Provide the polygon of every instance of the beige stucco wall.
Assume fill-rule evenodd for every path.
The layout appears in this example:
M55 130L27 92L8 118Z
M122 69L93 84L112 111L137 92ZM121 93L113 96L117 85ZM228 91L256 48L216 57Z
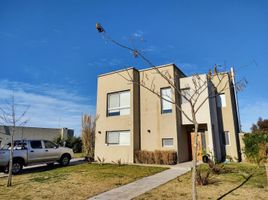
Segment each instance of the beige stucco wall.
M140 93L140 103L141 125L141 150L148 150L152 151L157 150L173 150L177 151L178 148L177 143L177 135L176 112L176 108L173 104L171 113L161 113L161 99L155 94L141 86ZM153 69L148 69L140 71L140 80L145 82L146 87L153 88L156 93L160 94L161 87L162 88L170 87L167 81L163 79L158 72ZM165 74L169 74L171 79L174 79L174 69L173 65L162 67L158 69ZM173 138L173 147L162 147L162 138ZM173 91L172 101L175 101L175 96Z
M135 80L138 80L138 72L134 69L128 69L128 74L125 70L108 74L102 75L98 77L97 104L97 113L98 119L96 123L95 155L95 159L100 158L104 158L106 162L110 162L119 160L120 158L122 162L130 163L134 162L134 153L135 149L139 149L139 115L138 100L139 86L131 84L121 76L128 78L130 74ZM108 93L123 91L128 89L130 92L130 114L121 116L107 116L107 97ZM106 144L106 131L118 131L129 130L131 137L130 141L130 145L125 146L115 145L110 145Z
M181 125L181 117L180 110L174 105L176 104L179 105L180 103L179 95L171 85L154 69L140 70L140 80L145 82L146 87L152 89L153 87L155 93L161 94L161 88L172 87L172 100L175 104L172 104L172 113L161 113L161 100L158 96L147 89L141 86L140 93L141 117L141 150L148 150L152 151L157 150L173 150L177 151L178 158L178 162L183 162L189 160L189 146L187 133ZM162 74L165 74L176 88L180 88L179 83L180 85L179 78L184 76L181 71L174 66L175 65L170 64L158 68ZM163 147L162 142L162 138L173 138L173 147Z
M137 150L177 150L179 162L187 161L191 157L189 149L190 147L189 131L190 133L192 124L180 111L180 109L173 104L171 113L161 113L161 99L156 95L160 95L161 88L170 87L170 84L153 68L138 71L131 67L130 69L118 71L98 76L97 112L98 118L96 126L96 140L95 157L105 158L106 162L116 161L120 159L124 162L134 162L134 152ZM207 79L206 73L198 77L209 84L199 97L196 108L206 99L206 100L197 113L197 122L202 125L201 130L205 133L206 145L207 151L211 153L219 160L223 159L224 154L222 142L222 137L219 124L218 111L214 94L213 83ZM117 116L107 117L107 93L124 91L125 90L130 90L130 114L125 116ZM192 77L187 77L173 64L163 65L157 68L166 75L171 82L181 89L188 87L193 88L193 84ZM131 134L131 144L127 146L106 145L106 131L119 131L121 130L129 130ZM236 122L230 123L227 119L230 113L234 113L229 110L226 114L223 110L225 128L226 126L230 132L234 128ZM162 138L173 138L173 147L162 147ZM189 104L182 104L181 108L191 119L191 110ZM175 104L180 105L181 99L180 95L173 90L173 100ZM124 77L128 79L129 74L137 84L126 81ZM153 90L155 94L148 90L148 88ZM139 82L146 86L139 86ZM228 106L228 97L227 95L226 100ZM229 90L229 96L232 95ZM212 97L207 99L208 95Z
M228 155L234 158L239 158L240 145L239 140L237 122L236 116L235 101L233 94L233 89L229 75L226 73L222 73L224 74L219 74L220 79L216 77L213 78L213 81L214 85L218 86L216 90L220 93L224 93L225 95L226 103L226 107L218 108L219 118L221 122L220 123L222 126L221 134L224 134L224 131L229 131L230 145L225 145L226 151L226 155ZM219 83L219 79L220 81L221 79L220 84Z
M243 139L245 134L247 133L239 133L238 136L239 134L239 139L241 151L241 159L244 161L246 161L246 158L244 153L243 153L245 146Z
M218 148L215 148L216 143L215 138L216 140L215 133L218 127L215 127L216 123L214 119L218 117L209 109L213 109L210 104L210 100L208 97L210 93L208 84L204 87L204 90L198 98L195 108L196 109L203 103L196 115L197 122L200 124L207 124L207 135L206 139L207 139L206 143L208 152L211 152L215 154L219 159L221 156L221 152L216 150ZM194 88L193 77L186 77L180 79L180 87L181 89L188 88ZM185 112L190 119L192 119L191 112L191 107L189 103L183 103L181 106L183 111ZM199 75L200 79L200 82L201 86L204 82L208 83L207 79L207 77L204 73L203 75ZM182 123L183 125L187 125L192 124L185 116L186 115L182 115ZM219 143L218 141L217 144Z

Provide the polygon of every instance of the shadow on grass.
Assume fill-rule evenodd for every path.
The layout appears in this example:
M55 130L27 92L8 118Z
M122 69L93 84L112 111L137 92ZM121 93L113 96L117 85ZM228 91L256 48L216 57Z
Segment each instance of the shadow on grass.
M32 173L36 173L48 171L52 170L63 167L60 164L56 163L52 166L50 166L45 164L41 166L33 166L30 168L23 169L21 173L17 175L29 174ZM68 166L72 166L82 164L86 162L82 160L78 160L80 161L75 161L71 162Z
M231 193L241 187L248 181L249 181L249 179L254 175L252 174L248 176L241 184L234 188L229 191L218 198L217 200L223 199L223 198Z

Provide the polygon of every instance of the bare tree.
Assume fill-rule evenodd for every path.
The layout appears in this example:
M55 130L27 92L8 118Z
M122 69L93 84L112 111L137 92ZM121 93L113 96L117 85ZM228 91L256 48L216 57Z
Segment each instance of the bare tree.
M86 158L90 163L93 159L94 161L94 156L95 138L95 130L97 117L95 118L90 115L86 115L86 114L82 116L82 135L83 151L86 155L85 156Z
M13 186L12 185L12 171L13 167L17 167L18 166L13 166L13 162L14 144L14 137L16 133L16 128L19 126L24 126L27 122L29 120L25 120L25 116L30 106L20 105L15 102L15 98L14 94L4 103L6 104L1 107L0 108L0 124L10 127L11 127L10 138L10 156L8 168L8 176L7 187ZM23 109L19 110L18 111L18 107L23 107Z
M138 50L125 45L117 41L110 37L101 25L97 22L96 27L97 31L102 34L104 39L118 46L131 52L135 58L139 58L143 61L150 67L169 84L172 89L173 97L160 94L160 92L155 89L155 80L145 73L147 72L143 72L141 80L137 81L133 77L129 72L127 68L125 71L128 76L122 75L121 73L117 73L128 82L132 84L135 84L140 86L154 94L158 97L174 105L182 114L188 121L194 125L194 146L193 150L192 171L192 199L197 200L196 177L197 164L198 132L199 125L198 118L198 114L203 106L209 98L214 98L228 88L232 86L230 79L232 75L231 73L217 73L217 66L214 67L214 73L211 69L204 77L197 74L192 76L190 83L187 87L187 90L181 90L178 83L178 78L172 76L166 71L161 70L148 59ZM188 105L190 108L190 113L186 112L181 106L181 102L175 100L175 94L187 101Z

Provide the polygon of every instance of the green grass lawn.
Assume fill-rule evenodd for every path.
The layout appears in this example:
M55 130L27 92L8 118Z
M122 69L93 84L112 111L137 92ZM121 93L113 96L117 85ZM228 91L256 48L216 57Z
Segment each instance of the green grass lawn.
M228 192L234 189L242 183L252 174L251 178L243 185L230 193L223 198L225 200L229 199L232 200L251 199L249 200L260 199L267 199L268 195L268 191L265 168L256 166L256 165L244 163L233 163L225 165L225 168L232 172L225 173L218 175L212 175L210 180L210 184L203 186L199 186L197 187L199 199L217 199ZM191 173L188 173L182 176L148 192L136 198L136 200L159 199L164 200L170 199L174 200L181 199L191 199ZM207 168L204 164L201 168Z
M121 166L109 164L102 165L85 163L80 165L64 167L55 167L45 171L39 172L26 173L24 174L13 176L13 185L10 189L6 187L7 178L0 178L0 199L27 199L31 200L44 199L55 199L59 200L72 199L78 200L87 198L119 186L136 180L162 171L166 169L161 167L151 167L128 165Z

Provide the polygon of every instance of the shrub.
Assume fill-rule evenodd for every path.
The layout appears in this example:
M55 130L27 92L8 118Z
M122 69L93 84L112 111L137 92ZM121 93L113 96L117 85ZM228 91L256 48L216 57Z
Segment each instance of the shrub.
M72 136L74 137L68 137L66 140L62 139L60 136L55 139L54 140L55 143L63 147L65 142L65 146L68 147L73 149L74 153L81 153L82 151L82 141L80 137Z
M85 113L82 118L82 135L81 133L82 138L83 148L83 152L85 153L85 157L89 162L94 161L94 157L95 141L95 130L97 117L95 117L95 118L90 115L86 115Z
M159 164L172 165L177 163L177 155L176 151L162 151L158 150L152 151L140 150L142 151L136 151L135 154L135 161L136 163L153 164Z
M210 175L210 171L209 169L203 170L200 169L202 168L198 168L196 172L196 181L198 185L208 185L210 181L211 177Z
M255 163L256 163L259 165L263 162L267 162L268 154L268 132L264 131L256 131L256 132L248 134L245 134L243 140L245 145L244 150L245 155L248 161Z

